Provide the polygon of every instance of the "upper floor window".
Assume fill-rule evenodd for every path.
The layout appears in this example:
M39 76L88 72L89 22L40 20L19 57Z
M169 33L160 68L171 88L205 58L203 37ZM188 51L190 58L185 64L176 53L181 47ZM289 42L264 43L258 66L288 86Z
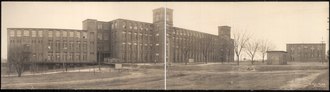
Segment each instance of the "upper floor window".
M81 36L80 32L76 31L76 37L79 38L80 38L80 34Z
M97 28L100 29L102 29L102 25L103 26L100 22L100 24L98 24Z
M15 35L15 31L10 31L10 34L9 32L10 37L14 37Z
M90 38L94 39L94 32L90 32Z
M53 35L53 31L48 31L48 37L52 37Z
M60 31L55 31L55 33L56 37L60 37Z
M22 36L22 32L19 30L17 30L17 36L20 37Z
M43 35L43 31L38 31L39 37L42 37Z
M108 38L108 34L104 34L104 36L103 34L104 40L108 40L109 36Z
M31 31L32 33L32 37L36 37L36 31Z
M82 38L87 39L87 32L82 32Z
M66 31L62 31L62 35L63 37L67 37L67 32Z
M102 40L102 34L100 33L97 34L99 40Z
M74 34L71 30L69 33L69 37L73 37L74 35Z
M29 31L28 30L24 30L23 36L24 35L25 36L29 36Z
M115 27L115 23L114 23L111 25L111 29L114 29Z

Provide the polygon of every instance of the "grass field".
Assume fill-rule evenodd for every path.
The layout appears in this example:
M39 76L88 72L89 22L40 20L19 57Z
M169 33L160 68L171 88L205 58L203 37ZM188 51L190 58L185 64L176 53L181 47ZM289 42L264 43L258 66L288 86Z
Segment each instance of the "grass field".
M295 79L308 77L313 74L318 74L322 73L328 69L328 66L322 65L315 66L295 65L258 65L254 66L256 71L239 71L238 65L228 65L214 64L212 65L186 65L188 66L180 65L174 65L168 68L167 79L167 89L202 89L200 90L208 89L216 89L221 90L219 89L230 90L265 90L263 89L272 90L279 90L300 89L311 89L304 86L289 85L286 88L288 82ZM249 66L251 67L253 65L240 65L241 69L242 70ZM310 79L303 79L303 84L309 84ZM323 87L317 89L321 90L326 90L329 88ZM323 76L327 76L325 73Z
M234 64L224 64L210 63L208 64L191 64L187 65L181 64L173 64L167 67L167 82L166 80L167 89L202 89L200 90L208 89L231 90L261 90L265 89L272 90L288 90L292 89L301 90L309 89L314 90L329 90L328 85L329 73L327 64L303 64L297 63L285 65L250 65L249 63L238 66ZM19 77L13 76L9 77L3 76L1 78L1 89L14 89L18 88L29 89L99 89L164 89L164 68L162 64L152 65L154 64L148 64L150 65L125 66L128 71L119 71L111 68L103 67L101 72L84 71L90 67L85 67L78 71L76 69L69 72L61 72L49 74L31 75L23 75L23 77ZM254 70L246 70L250 67L254 67Z

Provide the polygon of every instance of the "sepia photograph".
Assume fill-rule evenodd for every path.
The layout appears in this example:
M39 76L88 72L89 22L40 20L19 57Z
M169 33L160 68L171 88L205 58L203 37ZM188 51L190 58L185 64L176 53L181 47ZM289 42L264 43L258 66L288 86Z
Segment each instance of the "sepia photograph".
M80 89L131 90L325 90L329 91L329 7L328 2L1 2L1 89Z

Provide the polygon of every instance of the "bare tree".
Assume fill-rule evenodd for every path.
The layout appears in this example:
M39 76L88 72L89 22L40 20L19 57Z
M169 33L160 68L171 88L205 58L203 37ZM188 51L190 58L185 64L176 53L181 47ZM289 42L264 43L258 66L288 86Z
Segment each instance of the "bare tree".
M18 77L22 77L21 76L24 71L26 65L29 61L31 57L31 51L29 45L25 44L21 46L11 47L9 48L11 48L8 52L8 56L9 64L13 66L18 74Z
M234 45L234 51L237 57L237 62L238 62L237 64L239 65L239 58L241 54L242 49L244 49L247 42L250 40L251 36L250 34L249 34L245 31L244 33L240 32L237 32L233 33Z
M262 63L264 63L265 59L264 59L267 53L267 51L271 50L275 48L275 45L274 45L268 40L265 39L261 41L260 48L259 50L261 54L262 58Z
M253 41L249 41L246 45L246 50L245 50L247 54L248 54L251 59L251 64L254 64L254 58L257 52L260 48L260 43L261 45L260 41L255 41L257 40Z

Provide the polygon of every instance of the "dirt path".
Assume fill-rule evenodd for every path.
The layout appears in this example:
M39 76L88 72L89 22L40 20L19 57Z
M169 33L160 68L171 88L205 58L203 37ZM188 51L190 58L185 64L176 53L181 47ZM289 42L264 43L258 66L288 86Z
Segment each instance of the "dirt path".
M308 76L300 78L297 78L288 82L287 84L280 87L280 89L286 90L290 90L301 89L307 87L309 85L311 85L312 81L316 79L322 72L318 72L320 73L313 73Z

